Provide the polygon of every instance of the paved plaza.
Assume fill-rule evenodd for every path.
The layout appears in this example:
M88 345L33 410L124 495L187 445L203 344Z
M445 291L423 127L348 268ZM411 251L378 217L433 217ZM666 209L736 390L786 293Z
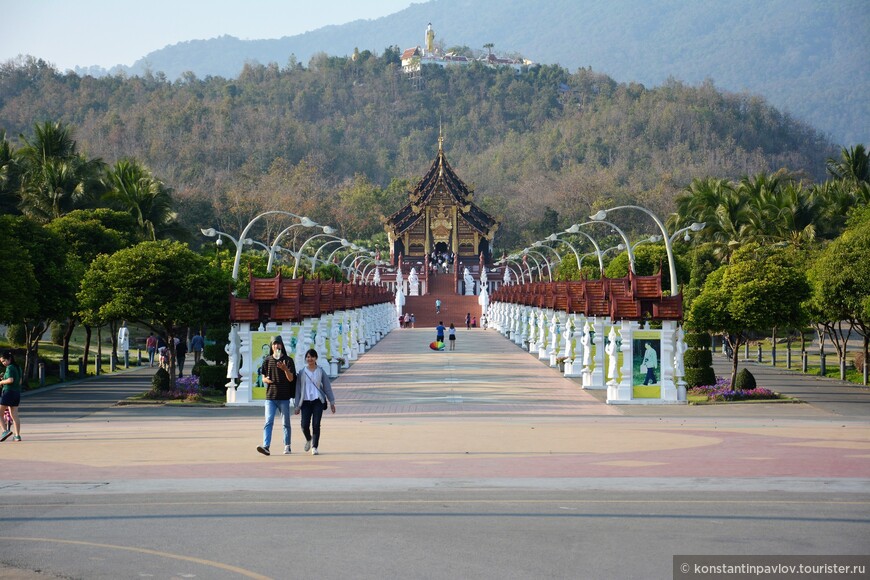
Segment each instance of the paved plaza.
M0 443L0 487L3 491L0 561L9 577L121 577L278 578L317 573L321 577L640 577L648 565L654 577L670 576L672 555L684 553L863 554L870 525L870 393L863 388L750 365L762 386L799 391L808 403L757 403L697 406L607 406L600 392L585 391L492 330L459 331L456 352L429 350L433 329L395 330L334 381L337 414L325 416L319 456L305 455L297 416L293 418L292 454L265 457L255 452L263 434L261 407L201 408L162 406L112 406L111 402L148 388L150 368L73 383L22 399L23 442ZM276 421L273 446L280 442L280 421Z

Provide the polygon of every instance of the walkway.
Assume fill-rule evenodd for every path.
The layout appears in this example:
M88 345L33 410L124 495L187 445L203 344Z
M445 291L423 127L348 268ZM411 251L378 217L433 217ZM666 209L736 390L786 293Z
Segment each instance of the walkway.
M417 578L671 578L676 554L865 554L870 520L870 425L865 414L850 411L866 407L867 390L838 388L851 400L836 406L770 403L706 406L609 407L600 401L601 392L586 392L491 330L459 330L456 352L431 352L432 329L395 330L335 381L338 414L325 417L320 456L304 455L298 421L293 421L293 454L264 457L255 451L263 431L261 408L194 408L107 405L114 397L148 388L150 369L79 382L23 399L24 442L1 442L0 579L97 578ZM794 375L783 387L817 381Z
M139 372L82 383L24 398L24 442L0 444L4 465L0 485L8 491L26 492L66 485L114 490L209 488L290 488L316 485L375 489L417 481L462 480L511 482L524 485L633 486L646 477L677 487L692 485L692 478L731 478L750 478L763 488L767 478L797 477L810 482L819 478L864 490L870 480L870 426L866 414L868 393L853 387L847 407L863 411L848 414L819 405L763 403L721 406L613 407L602 404L600 392L587 392L492 331L460 329L455 353L430 351L431 329L395 330L335 381L338 413L325 418L321 457L302 456L302 437L294 418L293 456L262 457L253 450L260 441L263 412L255 408L110 407L57 415L59 399L87 388L112 390L114 381L145 388L148 376ZM817 380L794 375L794 384Z

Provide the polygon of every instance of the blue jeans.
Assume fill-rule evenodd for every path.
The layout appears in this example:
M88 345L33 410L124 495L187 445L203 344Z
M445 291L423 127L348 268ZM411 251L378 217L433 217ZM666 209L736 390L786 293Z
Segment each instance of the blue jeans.
M265 402L265 420L263 441L264 447L269 447L271 442L273 425L276 411L281 413L283 420L283 435L284 445L290 445L291 437L290 400L266 400Z

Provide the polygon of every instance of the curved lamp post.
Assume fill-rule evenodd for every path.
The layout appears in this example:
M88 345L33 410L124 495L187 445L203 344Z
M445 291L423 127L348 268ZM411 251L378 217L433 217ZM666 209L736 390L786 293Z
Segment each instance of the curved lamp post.
M530 258L535 263L536 269L539 273L539 280L542 275L542 270L540 262L532 255L528 251L526 248L519 253L518 257L523 256L521 257ZM529 271L530 281L531 282L533 281L531 267L528 263L527 259L525 261Z
M544 244L543 241L537 241L532 244L532 247L537 248L544 248L548 249L553 252L556 256L557 260L552 263L547 262L548 268L550 271L550 280L552 283L552 273L551 268L553 263L557 263L562 261L561 255L553 248ZM543 254L538 254L543 257Z
M680 290L677 284L676 269L672 245L669 235L664 225L658 217L649 210L640 206L630 205L625 205L599 211L589 218L594 221L603 222L609 212L624 209L634 209L645 213L652 218L660 230L664 241L669 263L670 282L672 295L678 295Z
M329 226L320 226L316 224L312 226L307 226L301 222L296 224L291 225L280 232L273 241L272 248L269 253L269 260L267 266L267 272L271 272L275 251L282 237L283 237L296 227L300 226L309 227L319 227L323 230L323 235L335 233L335 230Z
M694 222L689 226L679 229L671 235L670 242L673 243L681 234L685 233L684 241L689 242L691 238L689 232L698 232L704 229L707 223L703 222Z
M626 250L624 244L620 243L620 244L606 249L600 252L593 252L585 254L580 258L580 263L581 269L583 260L587 257L593 256L597 256L601 258L609 252L615 250L622 251Z
M519 272L519 274L514 273L514 279L518 280L520 284L524 282L524 277L523 273L521 269L516 270L512 268L509 263L508 264L509 260L506 256L505 258L494 263L496 266L504 264L505 268L513 272Z
M213 237L221 235L234 241L236 245L236 253L233 266L232 274L232 278L235 282L238 278L241 256L244 243L239 243L240 240L244 241L254 224L262 218L269 215L283 215L299 219L299 225L306 227L329 227L327 226L321 226L307 217L302 216L289 212L281 210L270 210L262 213L252 218L242 231L237 240L231 236L222 232L219 232L213 228L201 229L202 234L208 237Z
M552 268L550 263L546 256L540 252L533 250L530 248L526 248L521 252L528 255L534 259L532 255L533 253L541 257L548 270L548 277L550 282L552 282ZM539 265L539 272L541 272L541 269ZM539 264L536 259L536 264Z
M520 255L516 254L512 254L508 256L507 255L507 259L512 261L516 264L519 269L521 275L520 278L523 284L525 281L525 274L523 271L523 264L525 266L529 276L529 281L531 284L532 280L531 267L526 260L525 265L521 260Z
M321 238L328 237L340 240L341 239L328 233L323 233L321 234L317 234L308 238L305 241L296 253L296 259L294 264L293 277L295 279L297 272L298 268L299 260L305 247L313 240Z
M588 234L580 230L580 225L585 225L590 222L585 222L582 224L575 224L562 232L564 234L578 234L587 238L593 245L598 256L600 276L603 276L604 269L603 262L601 255L601 251L599 246L595 239L594 239ZM580 268L580 263L581 261L578 257L578 271Z
M337 243L340 244L327 258L325 261L329 262L336 251L344 247L351 246L351 242L343 238L337 238L335 239L326 241L317 249L312 260L312 264L316 263L318 257L321 251L328 245Z
M606 221L603 219L574 224L579 227L600 223L610 226L622 239L628 255L631 271L634 272L634 258L633 251L631 248L631 242L625 232L612 222ZM602 273L603 271L603 265L602 267Z

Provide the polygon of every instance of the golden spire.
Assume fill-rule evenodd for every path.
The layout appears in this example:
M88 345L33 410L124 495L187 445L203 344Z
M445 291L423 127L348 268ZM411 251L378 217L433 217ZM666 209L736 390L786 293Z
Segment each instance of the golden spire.
M443 135L441 118L439 116L439 132L438 145L439 173L439 177L443 177Z

